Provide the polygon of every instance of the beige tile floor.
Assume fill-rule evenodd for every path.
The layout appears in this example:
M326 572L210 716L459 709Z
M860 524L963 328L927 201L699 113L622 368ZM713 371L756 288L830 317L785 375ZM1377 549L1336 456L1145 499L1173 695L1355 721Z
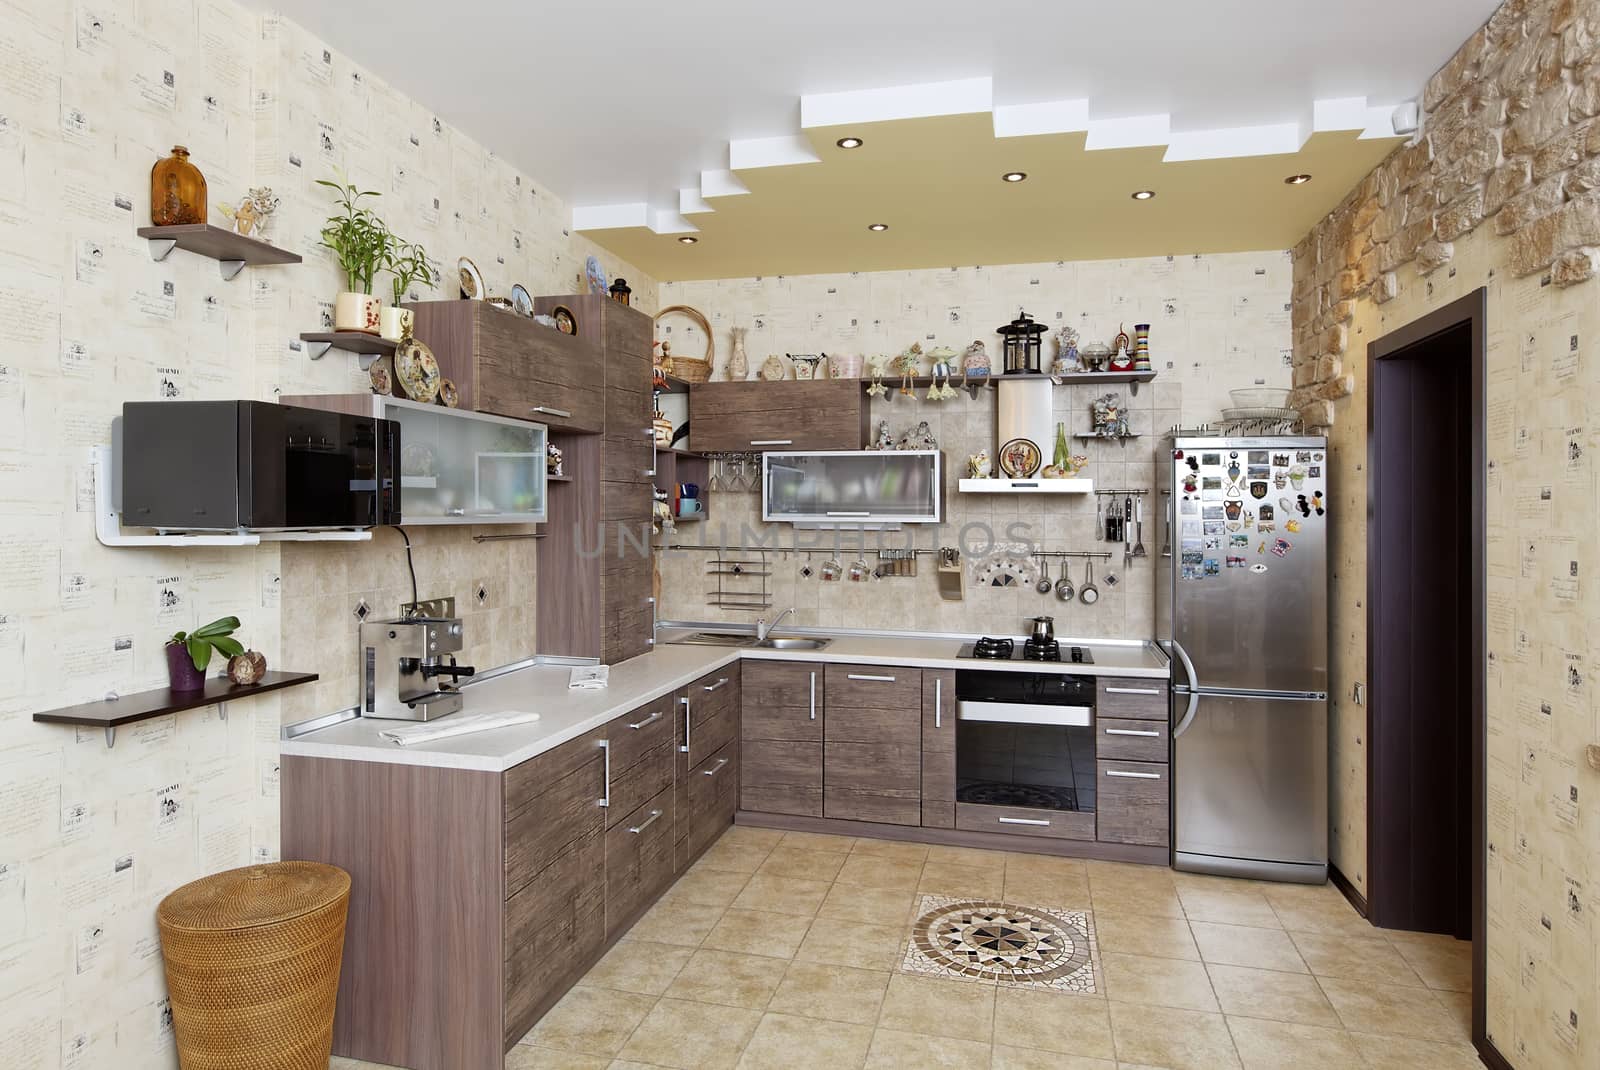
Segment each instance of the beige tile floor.
M735 827L731 829L506 1057L506 1070L593 1070L757 1068L1052 1070L1329 1070L1469 1070L1480 1065L1468 1041L1469 945L1448 938L1375 930L1331 887L1290 886L1182 874L1159 868ZM997 896L1022 905L1092 910L1100 954L1098 992L1091 996L910 975L896 969L920 894ZM355 1070L373 1065L336 1058L334 1067Z

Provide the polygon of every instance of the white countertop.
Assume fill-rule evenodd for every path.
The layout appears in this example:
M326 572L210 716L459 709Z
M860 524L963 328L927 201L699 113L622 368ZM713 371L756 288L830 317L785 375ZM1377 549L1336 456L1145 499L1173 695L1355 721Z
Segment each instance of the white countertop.
M661 630L655 650L611 667L606 690L574 691L567 687L571 666L533 665L464 686L464 713L532 711L540 714L538 721L402 747L381 738L378 732L412 723L359 717L280 742L280 754L497 772L513 767L715 670L743 658L853 664L890 664L910 667L1070 673L1165 679L1170 671L1163 653L1152 643L1079 643L1091 649L1095 663L986 662L957 658L959 648L971 639L938 636L835 634L821 650L781 650L699 645L672 645L669 640L684 629Z

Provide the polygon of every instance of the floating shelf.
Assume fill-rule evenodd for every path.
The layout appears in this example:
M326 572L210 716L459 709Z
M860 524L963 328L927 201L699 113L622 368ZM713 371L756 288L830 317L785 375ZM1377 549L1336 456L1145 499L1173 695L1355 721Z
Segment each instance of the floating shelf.
M570 475L559 475L546 473L547 482L569 483L574 481L574 477Z
M657 379L653 388L654 393L658 395L665 394L687 394L691 384L684 380L669 375Z
M1158 374L1153 370L1138 372L1092 372L1072 373L1056 376L1042 373L992 374L986 377L970 377L965 384L966 389L978 386L987 386L992 383L1047 380L1062 386L1081 385L1099 386L1129 384L1131 393L1137 394L1138 385L1152 381ZM885 373L881 381L893 392L897 391L902 381L901 377ZM912 387L928 387L936 381L931 375L912 376ZM964 388L959 371L948 379L951 386L959 390ZM869 377L861 377L860 382L869 386L873 380Z
M1077 440L1088 441L1123 442L1132 439L1137 439L1143 436L1137 433L1119 436L1108 436L1091 433L1074 433L1073 438Z
M402 489L437 489L438 481L437 476L403 475L400 480Z
M107 747L114 747L115 729L119 726L211 705L222 707L222 717L226 719L225 703L316 681L318 674L268 671L256 685L237 685L225 676L208 677L202 689L191 691L175 691L170 688L160 688L124 696L113 695L102 701L85 703L34 714L32 720L39 723L64 724L104 729Z
M366 370L382 356L392 354L399 343L384 339L378 336L357 331L336 332L302 333L299 338L305 343L308 358L314 361L322 359L330 348L336 348L358 355L361 369Z
M251 237L237 234L230 230L208 224L187 224L171 226L150 226L138 228L137 234L149 241L152 260L163 262L176 247L219 261L221 276L224 280L232 280L246 266L294 264L302 261L300 256Z
M962 493L994 494L1093 494L1093 481L1089 479L1059 478L1050 479L1042 478L1018 479L991 478L987 479L961 479L958 483L958 491Z

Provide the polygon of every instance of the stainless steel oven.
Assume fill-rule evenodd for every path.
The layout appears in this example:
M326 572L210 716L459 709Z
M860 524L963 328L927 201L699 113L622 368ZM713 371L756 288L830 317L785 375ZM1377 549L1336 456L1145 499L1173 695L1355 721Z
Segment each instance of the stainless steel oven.
M1096 776L1094 714L1095 685L1092 677L1061 673L961 670L956 673L957 719L957 802L1071 812L1093 812Z

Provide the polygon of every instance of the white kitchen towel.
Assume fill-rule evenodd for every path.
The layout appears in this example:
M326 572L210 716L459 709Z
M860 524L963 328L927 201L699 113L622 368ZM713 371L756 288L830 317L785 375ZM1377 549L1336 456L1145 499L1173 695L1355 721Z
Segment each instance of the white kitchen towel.
M569 678L569 690L593 690L606 689L608 682L609 666L602 665L580 667L572 669Z
M501 711L498 712L467 715L457 714L448 716L438 721L409 727L382 730L379 736L400 746L404 746L433 741L454 736L533 722L539 719L540 714L520 711Z

